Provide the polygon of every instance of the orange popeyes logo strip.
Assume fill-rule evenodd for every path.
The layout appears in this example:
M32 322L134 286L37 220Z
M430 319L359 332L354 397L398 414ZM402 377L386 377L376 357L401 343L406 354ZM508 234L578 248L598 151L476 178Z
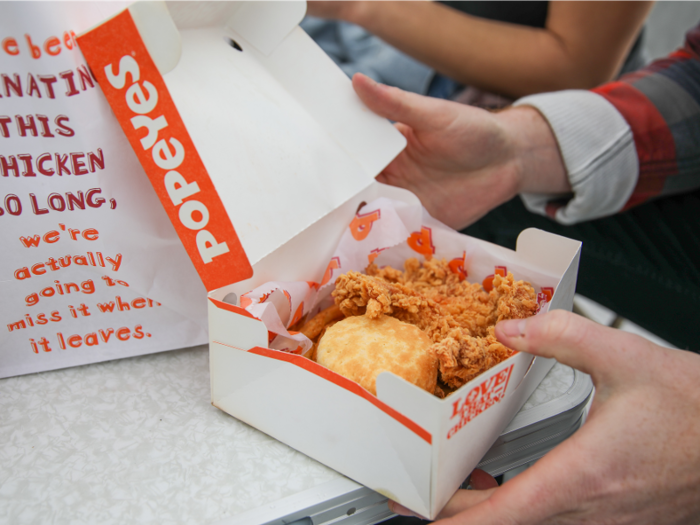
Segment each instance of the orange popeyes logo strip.
M302 356L260 347L254 347L247 351L251 353L262 356L287 362L304 369L333 383L361 397L375 406L416 434L429 444L432 444L432 437L430 433L414 422L394 409L384 403L364 389L358 384ZM216 341L216 343L230 347L232 346Z
M128 9L94 29L78 37L79 46L124 132L152 184L207 290L211 290L252 277L253 271L224 207L164 82L145 46Z

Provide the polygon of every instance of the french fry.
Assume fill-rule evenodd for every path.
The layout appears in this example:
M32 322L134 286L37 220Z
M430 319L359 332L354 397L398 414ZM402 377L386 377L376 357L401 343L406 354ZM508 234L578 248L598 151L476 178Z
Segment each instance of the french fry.
M307 315L305 315L295 323L293 325L289 326L287 330L291 333L292 332L300 332L301 327L305 324L307 319Z
M315 340L316 338L329 323L341 319L345 316L336 305L333 305L328 308L321 311L303 326L300 331L302 333L311 340Z

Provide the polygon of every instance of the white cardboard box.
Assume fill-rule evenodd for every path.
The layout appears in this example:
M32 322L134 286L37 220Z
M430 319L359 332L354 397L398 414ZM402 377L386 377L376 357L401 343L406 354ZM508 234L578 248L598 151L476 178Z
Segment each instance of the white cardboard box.
M378 376L376 398L355 384L300 356L268 349L268 331L262 322L223 298L240 295L267 281L320 281L337 242L362 204L381 196L416 204L417 198L408 192L376 183L373 178L406 145L402 136L387 122L370 113L356 97L347 78L298 26L306 10L303 2L171 3L143 2L80 36L77 41L210 293L209 318L212 403L219 408L428 518L434 518L551 367L552 362L517 353L442 401L388 372ZM556 285L549 308L572 309L580 243L535 230L522 233L515 252L472 239L491 260L505 260L534 269Z
M506 360L442 400L389 373L382 373L377 380L377 399L350 382L301 356L266 349L268 335L265 326L241 309L223 302L225 295L246 290L234 285L210 293L210 356L213 404L227 412L374 490L432 519L472 470L539 383L553 363L521 353ZM516 255L562 276L549 308L571 308L579 251L578 243L536 230L525 230L519 239ZM307 243L313 242L314 234L294 238L282 249L303 252ZM355 213L352 204L346 211L347 224ZM328 220L343 224L340 211ZM554 252L559 256L559 266L550 258ZM376 192L385 190L377 184Z

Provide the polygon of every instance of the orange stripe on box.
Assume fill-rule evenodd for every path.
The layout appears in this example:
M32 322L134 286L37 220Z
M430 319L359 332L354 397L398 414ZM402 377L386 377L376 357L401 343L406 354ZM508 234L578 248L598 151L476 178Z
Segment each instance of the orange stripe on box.
M254 273L225 209L163 80L148 52L128 10L77 38L82 52L125 134L152 184L207 290L211 290L249 278Z
M429 444L432 444L432 437L430 433L416 423L378 399L356 383L316 363L305 357L275 350L268 349L260 347L253 347L248 352L258 355L287 362L304 369L333 383L361 397L378 408L413 432ZM223 343L218 343L227 346L231 346Z

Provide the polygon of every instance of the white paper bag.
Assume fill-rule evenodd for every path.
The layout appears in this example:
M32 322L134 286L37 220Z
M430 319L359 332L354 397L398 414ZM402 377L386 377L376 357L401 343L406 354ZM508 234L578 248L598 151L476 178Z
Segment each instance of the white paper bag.
M0 378L201 344L207 341L206 292L160 202L77 47L75 36L126 7L127 3L4 2L0 8L0 242L3 248L0 263Z

